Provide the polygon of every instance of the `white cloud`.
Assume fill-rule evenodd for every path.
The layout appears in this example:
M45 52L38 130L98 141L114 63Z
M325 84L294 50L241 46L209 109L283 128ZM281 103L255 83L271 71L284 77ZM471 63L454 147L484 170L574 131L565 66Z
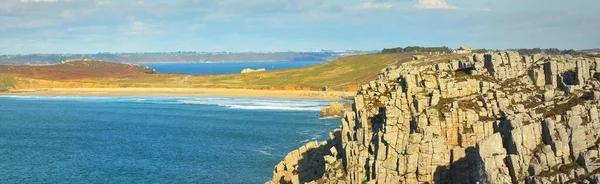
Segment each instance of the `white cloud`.
M433 9L456 9L456 6L449 5L445 0L419 0L418 4L415 5L416 8Z
M45 3L48 3L57 2L57 0L21 0L22 3L43 3L41 2Z
M155 28L158 28L155 26L139 20L134 20L132 19L129 25L120 29L127 35L144 35L159 34L161 31Z
M65 10L63 10L60 15L62 16L60 17L69 18L73 16L71 15L73 15L71 10L67 9Z
M362 4L361 3L361 8L364 9L388 9L393 7L393 4L388 2L389 3L376 3L366 2Z
M111 4L112 3L108 0L99 0L101 1L97 1L96 6L97 7Z
M136 21L132 22L130 26L131 30L136 31L146 31L147 29L147 28L144 22L140 21Z

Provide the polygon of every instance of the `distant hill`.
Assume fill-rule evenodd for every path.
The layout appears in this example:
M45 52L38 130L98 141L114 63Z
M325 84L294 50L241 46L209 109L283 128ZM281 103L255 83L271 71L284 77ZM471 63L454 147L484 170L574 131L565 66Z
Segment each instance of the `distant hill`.
M0 74L7 74L22 77L55 80L69 80L89 78L115 78L136 77L145 74L154 73L154 70L148 67L135 65L115 63L91 60L72 60L61 64L40 66L14 65L0 65Z
M600 52L600 48L596 48L594 49L589 49L579 50L580 52L589 53Z
M371 53L363 51L345 51L341 52L327 51L322 51L318 52L244 52L240 53L224 52L168 52L146 53L107 53L85 54L39 54L17 55L0 55L0 64L20 65L25 64L31 65L54 64L71 59L84 59L99 60L123 63L151 63L174 62L187 62L226 61L326 61L335 59L344 56Z
M600 52L600 48L592 49L580 49L582 50L566 49L562 50L557 48L520 48L516 49L507 49L507 51L515 51L520 53L521 54L539 54L539 53L556 55L559 54L584 54L589 53Z

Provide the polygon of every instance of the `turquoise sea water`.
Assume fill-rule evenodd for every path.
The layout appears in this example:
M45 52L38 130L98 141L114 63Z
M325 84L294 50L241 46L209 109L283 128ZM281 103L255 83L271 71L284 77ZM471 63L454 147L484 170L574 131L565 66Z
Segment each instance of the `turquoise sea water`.
M311 140L326 140L328 132L339 125L339 119L321 119L317 117L319 108L327 105L329 101L247 98L201 97L82 97L0 96L0 178L0 183L262 183L271 178L273 167L290 151Z
M160 73L181 73L193 75L208 74L229 74L240 73L243 69L248 68L256 69L263 68L269 71L272 70L277 70L304 67L321 63L325 61L281 61L279 62L223 62L201 63L170 63L148 64L143 64L144 66L148 66L154 69Z

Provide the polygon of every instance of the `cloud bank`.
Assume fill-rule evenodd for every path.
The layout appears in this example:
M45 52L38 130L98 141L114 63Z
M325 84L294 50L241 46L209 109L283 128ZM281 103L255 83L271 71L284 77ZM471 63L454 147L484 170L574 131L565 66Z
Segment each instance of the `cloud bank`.
M415 5L416 8L433 9L456 9L456 6L449 5L445 0L420 0L417 2L419 3Z
M584 48L599 47L600 37L595 31L600 30L600 14L595 7L600 7L600 1L584 0L573 2L537 0L524 1L514 0L492 1L470 0L422 0L416 1L394 0L223 0L184 0L162 1L155 0L133 1L101 0L2 0L0 7L0 54L31 53L78 53L180 51L275 51L328 49L333 50L350 49L373 50L388 47L415 45L445 45L453 47L462 44L468 44L474 47L499 48L537 47Z

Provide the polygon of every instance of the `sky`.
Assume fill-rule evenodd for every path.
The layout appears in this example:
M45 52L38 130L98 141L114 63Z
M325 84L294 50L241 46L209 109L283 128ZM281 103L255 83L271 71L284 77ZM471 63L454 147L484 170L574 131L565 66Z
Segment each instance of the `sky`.
M307 51L330 50L379 50L383 48L413 46L442 46L457 47L463 44L476 48L501 49L516 48L562 48L583 49L600 47L600 0L368 0L156 0L0 0L0 54L62 53L133 52L213 51L245 52L250 51Z

